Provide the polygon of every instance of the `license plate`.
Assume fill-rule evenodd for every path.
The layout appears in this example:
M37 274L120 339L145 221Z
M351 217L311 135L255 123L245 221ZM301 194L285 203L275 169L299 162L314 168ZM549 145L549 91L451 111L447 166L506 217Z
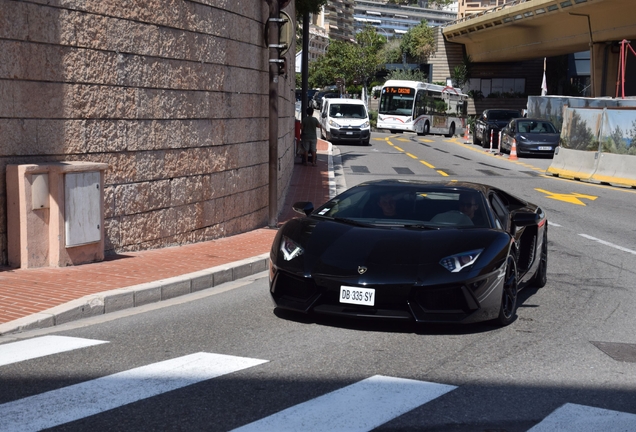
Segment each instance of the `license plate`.
M552 150L552 147L548 146L539 146L538 149L541 150L545 150L547 151Z
M374 306L375 298L375 290L373 289L356 287L341 286L340 291L340 303L344 303L360 305Z
M346 135L353 135L353 132L352 131L348 131L347 130Z

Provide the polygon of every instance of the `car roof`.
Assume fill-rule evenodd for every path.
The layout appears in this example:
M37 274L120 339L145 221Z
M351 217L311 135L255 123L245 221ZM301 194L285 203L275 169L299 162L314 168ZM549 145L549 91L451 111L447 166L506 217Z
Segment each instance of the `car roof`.
M487 184L471 182L453 181L435 181L415 180L393 179L382 179L378 180L370 180L352 187L363 186L374 186L383 187L387 186L398 187L400 186L409 187L425 186L431 188L435 188L453 190L462 190L471 189L482 193L487 194L489 190L497 188Z
M343 104L353 104L364 105L363 101L359 99L338 98L330 98L329 102L331 105L340 103Z
M515 118L514 121L530 121L541 122L545 122L553 124L550 120L537 118Z

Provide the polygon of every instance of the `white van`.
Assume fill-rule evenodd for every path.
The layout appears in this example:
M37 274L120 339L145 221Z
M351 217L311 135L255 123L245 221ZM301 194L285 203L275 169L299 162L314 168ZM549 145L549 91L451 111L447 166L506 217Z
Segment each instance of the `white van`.
M321 123L324 128L326 135L322 137L332 143L338 141L356 143L365 145L369 145L370 141L370 124L367 109L362 100L354 99L348 99L335 98L331 99L324 99L320 119Z

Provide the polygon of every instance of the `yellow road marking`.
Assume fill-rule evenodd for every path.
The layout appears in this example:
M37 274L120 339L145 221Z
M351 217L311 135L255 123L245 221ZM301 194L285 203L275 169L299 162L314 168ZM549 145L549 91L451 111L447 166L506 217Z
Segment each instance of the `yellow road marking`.
M420 164L421 163L428 167L428 168L435 169L435 167L431 164L423 160L420 160Z
M448 175L448 174L441 170L435 170L441 175L445 177L450 175Z
M581 199L587 199L593 201L597 199L597 196L588 195L576 193L572 193L568 194L551 192L543 189L535 188L538 192L547 194L546 197L549 198L566 202L578 205L587 206Z
M400 151L405 151L403 149L399 147L394 145L395 149L399 150Z
M412 154L407 152L406 155L407 155L412 158L414 159L418 159L418 157Z

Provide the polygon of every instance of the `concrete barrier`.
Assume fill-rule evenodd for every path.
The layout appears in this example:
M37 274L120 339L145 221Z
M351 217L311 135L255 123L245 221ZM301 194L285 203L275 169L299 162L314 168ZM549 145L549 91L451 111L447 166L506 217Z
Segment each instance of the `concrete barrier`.
M570 149L561 147L557 147L551 164L546 171L546 173L565 178L580 180L590 180L597 169L598 159L599 152L593 152Z
M590 180L613 185L636 187L636 156L632 155L601 153L599 158L597 167L594 173Z

